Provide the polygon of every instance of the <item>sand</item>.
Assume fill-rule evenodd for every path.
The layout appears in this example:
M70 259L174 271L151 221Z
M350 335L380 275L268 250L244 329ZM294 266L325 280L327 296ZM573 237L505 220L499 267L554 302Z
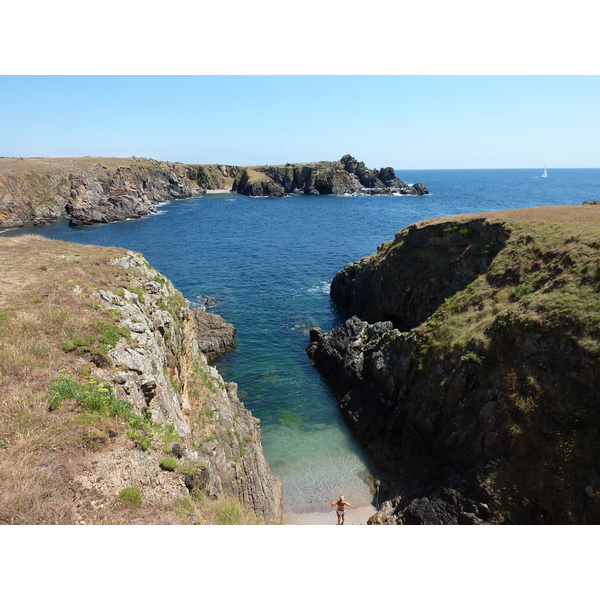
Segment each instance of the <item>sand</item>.
M283 525L337 525L337 519L335 509L330 510L332 511L311 513L293 514L284 514ZM374 506L370 505L356 508L346 509L345 521L345 525L366 525L368 518L375 514L376 510Z

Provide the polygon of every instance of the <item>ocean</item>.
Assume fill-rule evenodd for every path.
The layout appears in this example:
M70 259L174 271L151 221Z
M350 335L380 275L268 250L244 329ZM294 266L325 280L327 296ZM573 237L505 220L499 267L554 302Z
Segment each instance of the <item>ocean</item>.
M237 347L214 363L226 381L238 382L240 399L261 422L263 444L267 460L284 487L284 511L291 514L331 511L330 503L342 493L355 508L375 502L367 482L374 468L352 437L338 411L333 393L305 355L310 327L328 330L340 323L343 317L328 297L331 278L347 263L375 252L378 245L393 238L396 232L412 223L437 216L551 205L576 205L588 200L600 200L600 169L548 169L548 178L539 178L543 169L395 171L406 183L422 182L429 190L429 196L291 196L284 198L250 198L232 194L211 194L159 205L158 213L136 220L70 229L66 220L50 225L7 231L1 235L35 234L78 243L122 247L143 253L148 261L170 279L193 305L202 304L206 295L216 301L215 311L238 328Z

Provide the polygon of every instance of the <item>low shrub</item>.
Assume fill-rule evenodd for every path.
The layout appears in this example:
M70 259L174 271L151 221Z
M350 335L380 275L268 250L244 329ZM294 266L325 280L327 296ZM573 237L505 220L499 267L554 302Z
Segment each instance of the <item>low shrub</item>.
M210 509L214 522L219 525L252 524L256 522L256 518L248 512L240 501L232 498L223 497L211 502Z
M171 457L166 457L161 461L160 466L161 469L167 471L175 471L177 468L177 463L175 459Z
M129 504L133 506L141 506L143 502L140 491L134 487L126 487L119 493L119 497L124 503Z

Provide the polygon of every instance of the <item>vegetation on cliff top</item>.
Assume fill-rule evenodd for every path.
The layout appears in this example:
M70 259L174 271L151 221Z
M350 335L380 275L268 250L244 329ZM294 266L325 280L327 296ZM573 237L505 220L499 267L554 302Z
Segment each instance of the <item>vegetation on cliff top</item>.
M553 329L575 341L592 354L600 355L600 230L598 208L584 206L572 207L552 207L499 214L490 213L487 221L501 220L510 238L502 251L498 253L485 274L447 300L428 323L430 331L436 330L438 339L445 339L458 347L473 345L484 351L490 340L481 334L503 315L515 322L519 322L527 332ZM468 225L469 216L465 216L455 222Z
M388 457L393 444L400 446L405 421L416 427L436 456L461 474L493 509L492 522L535 523L600 523L600 408L597 391L600 384L600 207L592 205L526 209L438 218L415 224L380 246L378 253L346 266L337 278L338 292L347 310L370 322L390 320L401 330L369 326L363 336L364 377L374 377L383 394L389 394L406 420L395 422L396 431L385 430ZM419 470L418 459L414 463L400 468ZM442 473L433 474L444 486ZM395 379L396 369L404 375Z
M148 464L146 479L157 478L165 446L180 440L172 426L151 423L147 415L139 414L102 379L104 369L114 370L107 353L121 338L129 336L129 331L117 325L119 312L102 306L95 292L107 289L120 296L133 285L128 271L110 260L124 256L126 250L81 245L50 240L37 236L0 239L0 379L2 383L0 408L0 524L147 523L155 524L257 522L236 500L221 498L217 501L207 499L194 483L205 469L202 465L179 463L174 472L162 474L166 492L161 499L122 502L117 493L109 504L82 499L65 465L85 473L102 462L102 455L110 445L112 458L105 468L127 472L134 453L142 451ZM191 477L190 489L198 492L173 500L169 478ZM192 379L196 395L204 393L203 382ZM176 310L182 296L176 292L172 299Z

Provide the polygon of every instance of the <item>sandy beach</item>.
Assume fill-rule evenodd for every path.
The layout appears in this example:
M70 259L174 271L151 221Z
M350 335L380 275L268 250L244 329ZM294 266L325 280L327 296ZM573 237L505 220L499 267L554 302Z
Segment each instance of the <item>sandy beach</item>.
M212 194L226 194L231 193L231 190L229 189L215 189L213 190L206 190L206 193L207 195Z
M284 514L283 525L337 525L337 519L334 507L330 511L324 512L305 513L295 514ZM366 525L368 518L375 514L376 510L374 506L370 505L356 508L346 509L345 521L345 525Z

